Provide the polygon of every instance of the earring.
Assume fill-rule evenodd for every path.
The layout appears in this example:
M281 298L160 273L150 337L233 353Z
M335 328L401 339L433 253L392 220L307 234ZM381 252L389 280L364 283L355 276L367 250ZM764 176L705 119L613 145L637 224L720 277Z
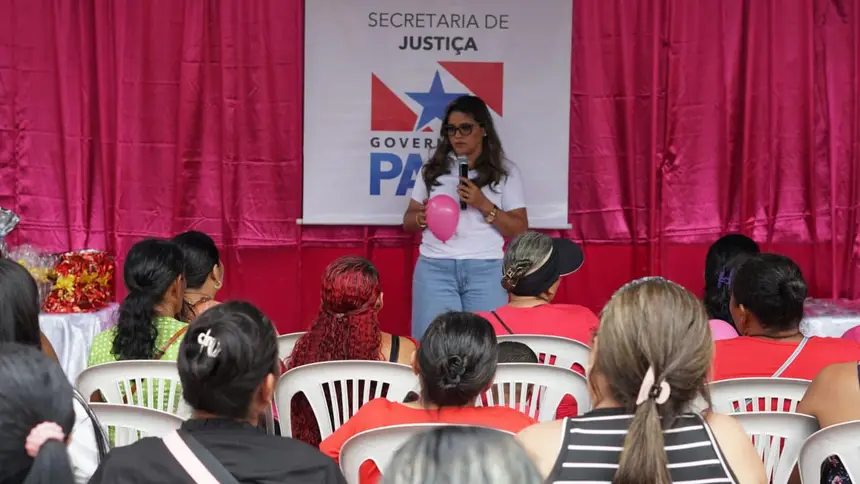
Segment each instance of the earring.
M218 281L217 280L214 284L214 288L217 290L221 289L222 285L222 282Z

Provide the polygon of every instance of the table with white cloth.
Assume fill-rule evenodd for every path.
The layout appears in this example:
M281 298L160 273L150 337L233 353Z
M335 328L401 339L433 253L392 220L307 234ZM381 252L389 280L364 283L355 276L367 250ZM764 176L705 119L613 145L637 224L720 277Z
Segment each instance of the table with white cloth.
M860 301L841 299L819 299L809 298L804 305L804 318L800 326L801 332L808 337L816 336L821 337L841 337L844 333L860 324Z
M86 368L90 349L96 335L100 332L111 327L116 324L115 314L118 306L113 304L97 312L54 314L42 313L39 318L41 330L52 345L68 378L74 386L77 376Z

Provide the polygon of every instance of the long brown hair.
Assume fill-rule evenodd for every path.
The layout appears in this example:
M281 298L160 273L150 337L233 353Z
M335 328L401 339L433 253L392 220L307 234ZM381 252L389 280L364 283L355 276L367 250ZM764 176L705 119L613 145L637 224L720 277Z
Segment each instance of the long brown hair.
M493 190L509 174L503 165L505 154L488 107L483 100L476 96L466 95L456 99L448 105L443 122L443 126L449 124L449 118L453 112L459 112L471 116L479 126L485 130L486 134L482 141L482 150L475 162L477 177L472 180L479 188L490 185ZM435 151L431 157L422 167L422 172L427 188L427 192L431 193L433 187L440 186L437 178L449 172L451 164L449 156L452 151L452 146L448 136L442 133Z
M700 394L710 406L710 398L706 385L707 374L713 358L713 346L707 315L701 302L683 287L661 278L648 278L635 281L621 288L612 298L603 310L597 336L597 347L590 376L600 375L605 379L612 397L627 411L634 414L629 427L613 484L670 484L671 480L667 467L668 461L664 446L663 428L669 428L680 414L689 411L690 404ZM636 401L644 378L649 367L653 368L656 383L667 382L671 390L669 400L659 406L652 397L637 407Z

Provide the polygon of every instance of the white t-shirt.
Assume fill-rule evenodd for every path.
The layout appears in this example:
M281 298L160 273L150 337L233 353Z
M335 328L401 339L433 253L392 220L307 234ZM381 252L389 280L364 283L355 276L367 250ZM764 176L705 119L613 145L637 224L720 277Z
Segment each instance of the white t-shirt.
M445 243L436 238L427 228L423 232L420 253L424 257L438 259L502 259L504 239L494 226L487 223L482 212L468 205L466 210L461 210L459 222L455 234ZM483 194L493 203L503 211L509 211L526 207L521 175L517 165L506 159L503 165L508 173L497 186L489 185L482 188ZM412 192L412 199L421 202L444 193L460 203L456 188L460 184L457 163L452 160L448 174L441 175L438 179L440 186L433 187L429 196L422 170L417 177ZM477 175L476 170L469 170L469 178L474 179Z
M99 465L99 454L93 424L85 410L75 398L73 404L75 415L75 422L67 448L76 484L87 484Z

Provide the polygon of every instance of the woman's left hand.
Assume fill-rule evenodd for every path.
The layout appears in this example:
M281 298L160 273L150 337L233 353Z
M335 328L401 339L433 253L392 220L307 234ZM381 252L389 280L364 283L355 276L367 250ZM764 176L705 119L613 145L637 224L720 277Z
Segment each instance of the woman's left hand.
M480 188L467 178L461 177L460 180L461 182L458 186L457 190L461 201L479 210L482 210L490 203Z

